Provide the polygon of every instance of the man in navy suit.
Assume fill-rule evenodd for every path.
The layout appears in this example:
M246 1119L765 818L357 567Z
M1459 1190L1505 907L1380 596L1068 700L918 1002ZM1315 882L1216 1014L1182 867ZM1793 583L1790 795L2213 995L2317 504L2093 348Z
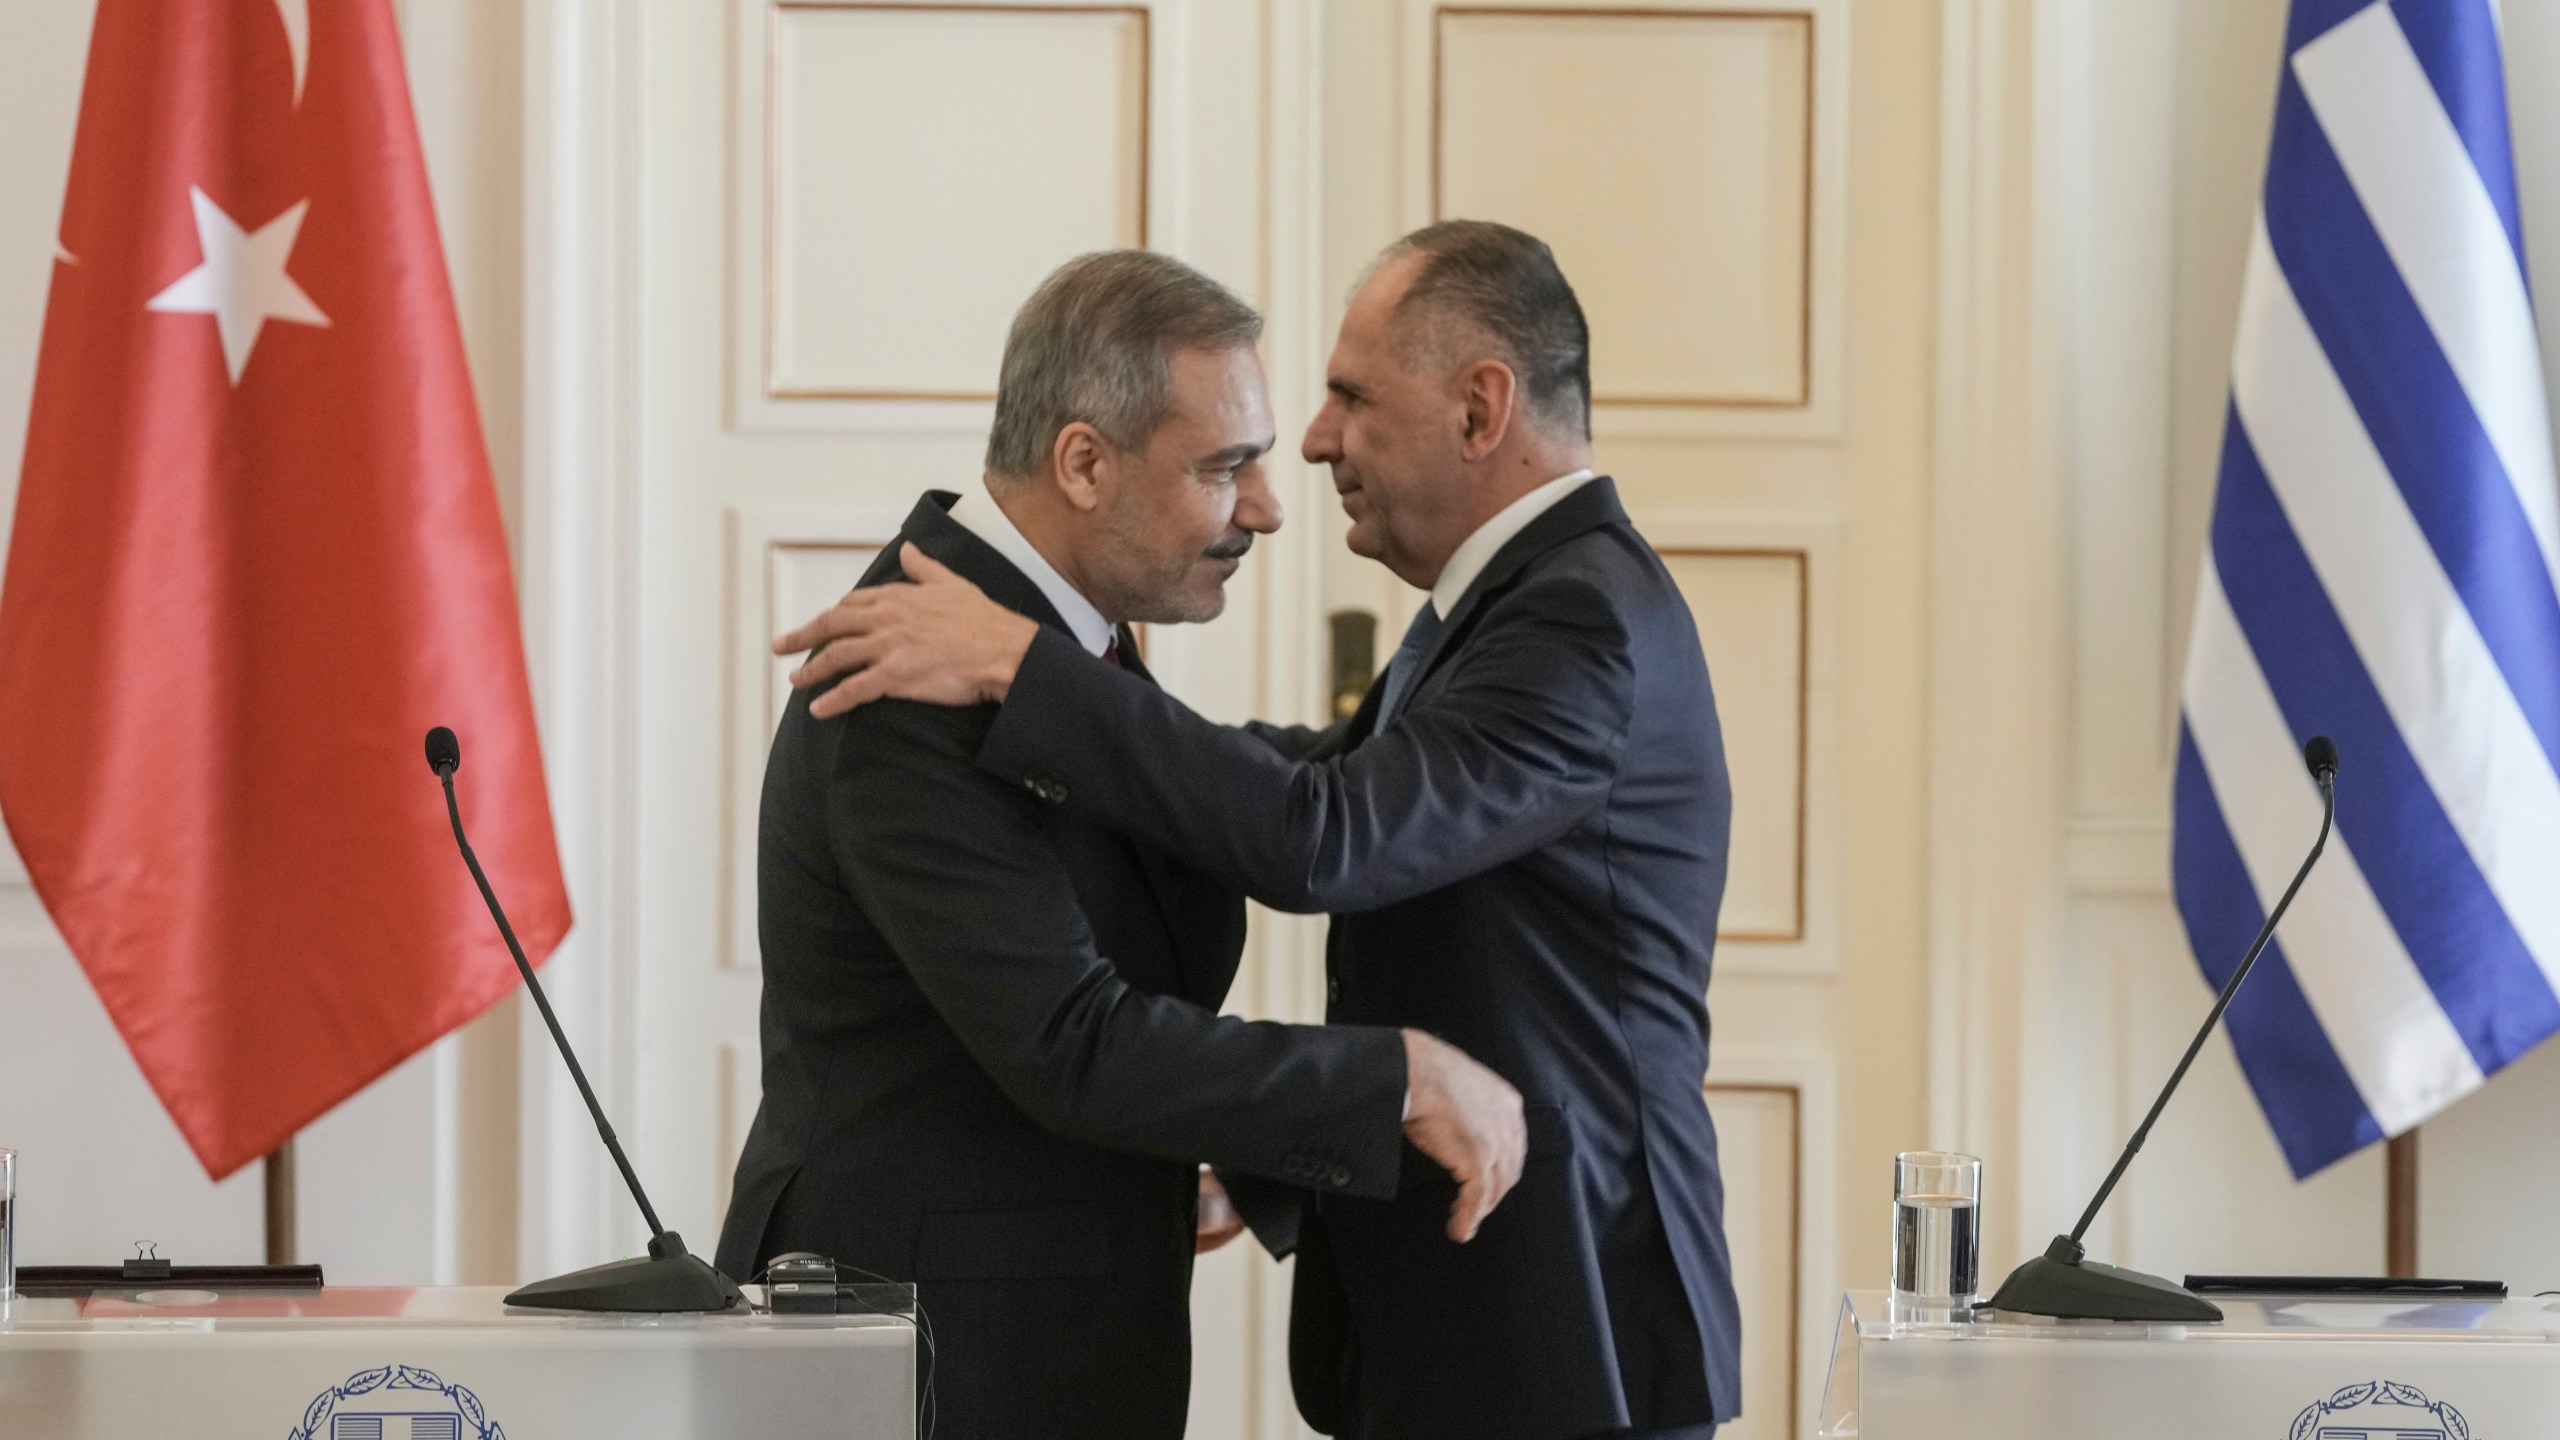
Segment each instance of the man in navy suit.
M830 714L883 695L950 703L1002 701L976 762L998 778L1064 787L1070 808L1289 910L1332 910L1328 1019L1415 1027L1461 1045L1521 1090L1529 1129L1526 1173L1470 1246L1449 1241L1447 1183L1410 1163L1393 1198L1323 1196L1235 1176L1228 1188L1266 1242L1298 1254L1290 1352L1299 1407L1320 1431L1367 1440L1582 1440L1586 1437L1702 1437L1739 1411L1739 1321L1724 1236L1716 1141L1702 1095L1709 1031L1705 997L1727 853L1731 799L1711 690L1692 617L1663 566L1589 462L1587 328L1573 293L1542 242L1497 224L1450 222L1410 235L1382 256L1351 301L1303 453L1330 466L1351 524L1349 545L1432 595L1356 715L1331 729L1216 725L994 606L925 561L906 585L863 590L780 645L825 645L798 677L806 685L854 671L815 708Z

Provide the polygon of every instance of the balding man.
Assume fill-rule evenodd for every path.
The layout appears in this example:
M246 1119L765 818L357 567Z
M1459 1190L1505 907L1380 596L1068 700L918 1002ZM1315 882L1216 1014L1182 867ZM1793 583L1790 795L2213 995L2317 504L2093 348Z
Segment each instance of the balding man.
M745 1283L780 1253L806 1251L917 1285L931 1328L937 1434L947 1440L1170 1440L1183 1432L1189 1379L1188 1293L1202 1161L1267 1184L1386 1203L1406 1173L1400 1134L1451 1168L1440 1223L1467 1238L1519 1174L1524 1133L1516 1091L1445 1043L1393 1025L1287 1026L1215 1015L1239 961L1245 921L1238 892L1160 844L1110 832L1065 806L1063 786L1002 779L974 766L995 711L890 703L824 722L795 697L769 754L758 841L764 1085L718 1252L722 1270ZM1083 662L1153 691L1126 626L1211 619L1252 539L1281 523L1259 462L1274 440L1250 307L1176 260L1127 250L1084 257L1054 273L1020 311L1006 346L982 493L926 495L902 531L910 563L967 581ZM901 578L896 546L863 583Z
M1275 1206L1266 1186L1229 1185L1266 1239L1298 1250L1291 1351L1299 1407L1320 1431L1369 1440L1583 1440L1594 1436L1703 1437L1739 1411L1739 1322L1725 1241L1715 1135L1701 1095L1708 1050L1707 983L1727 855L1730 797L1712 694L1692 618L1672 580L1590 461L1587 330L1578 303L1545 244L1502 225L1453 221L1390 246L1354 294L1328 369L1329 400L1306 432L1305 458L1331 467L1355 549L1431 595L1354 717L1330 730L1217 726L985 604L950 576L852 597L795 638L829 643L801 678L814 685L861 666L821 703L828 712L878 696L1004 702L976 757L990 775L1065 786L1071 810L1172 853L1282 909L1336 911L1329 952L1331 1020L1419 1027L1457 1042L1517 1085L1526 1098L1530 1157L1521 1183L1471 1246L1451 1245L1434 1219L1447 1189L1413 1166L1395 1198L1305 1195Z

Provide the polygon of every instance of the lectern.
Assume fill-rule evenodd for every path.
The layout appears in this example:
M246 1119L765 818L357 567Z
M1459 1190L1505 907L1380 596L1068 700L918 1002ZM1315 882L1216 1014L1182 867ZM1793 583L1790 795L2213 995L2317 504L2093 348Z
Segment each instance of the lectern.
M1883 1292L1852 1292L1841 1312L1817 1433L1824 1440L2022 1440L2066 1436L2081 1440L2452 1440L2551 1434L2560 1419L2560 1306L2546 1298L2474 1303L2265 1298L2221 1301L2226 1320L2210 1325L1996 1318L1958 1322L1923 1311L1899 1311Z
M163 1436L252 1436L310 1440L535 1440L545 1437L610 1437L614 1440L765 1440L827 1435L852 1440L915 1440L917 1338L906 1320L880 1315L577 1316L509 1310L501 1288L339 1289L282 1295L167 1292L83 1299L18 1299L0 1325L0 1436L71 1440L125 1440Z

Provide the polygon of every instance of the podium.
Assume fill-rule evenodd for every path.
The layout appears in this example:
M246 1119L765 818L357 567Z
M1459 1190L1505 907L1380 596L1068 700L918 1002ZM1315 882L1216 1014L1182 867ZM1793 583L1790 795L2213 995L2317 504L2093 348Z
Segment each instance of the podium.
M822 1435L857 1440L914 1440L918 1343L906 1320L880 1315L597 1316L508 1310L500 1288L345 1289L279 1294L159 1292L137 1298L17 1299L0 1327L0 1435L25 1440L142 1440L146 1437L253 1436L308 1440L584 1440L759 1440Z
M2548 1299L2436 1304L2389 1300L2215 1298L2228 1317L2221 1325L2186 1326L2027 1319L1953 1322L1896 1308L1882 1292L1851 1292L1844 1301L1816 1434L1826 1440L1900 1440L2071 1436L2078 1440L2443 1440L2552 1434L2560 1422L2560 1304Z

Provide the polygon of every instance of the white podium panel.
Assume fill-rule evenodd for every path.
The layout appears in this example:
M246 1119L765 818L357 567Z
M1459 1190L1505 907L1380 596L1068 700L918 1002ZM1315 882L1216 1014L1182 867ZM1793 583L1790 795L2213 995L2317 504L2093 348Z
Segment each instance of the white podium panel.
M18 1300L0 1327L0 1435L13 1440L144 1440L150 1437L281 1437L296 1440L765 1440L810 1436L863 1440L914 1440L917 1341L907 1322L884 1316L589 1317L507 1310L501 1288L481 1289L344 1289L276 1296L168 1293L169 1305L117 1298Z
M2228 1319L2213 1327L2027 1320L1944 1323L1897 1312L1882 1292L1851 1292L1843 1307L1817 1433L1824 1440L1920 1440L2066 1436L2084 1440L2471 1440L2560 1434L2560 1305L2545 1299L2429 1304L2395 1300L2218 1300Z

